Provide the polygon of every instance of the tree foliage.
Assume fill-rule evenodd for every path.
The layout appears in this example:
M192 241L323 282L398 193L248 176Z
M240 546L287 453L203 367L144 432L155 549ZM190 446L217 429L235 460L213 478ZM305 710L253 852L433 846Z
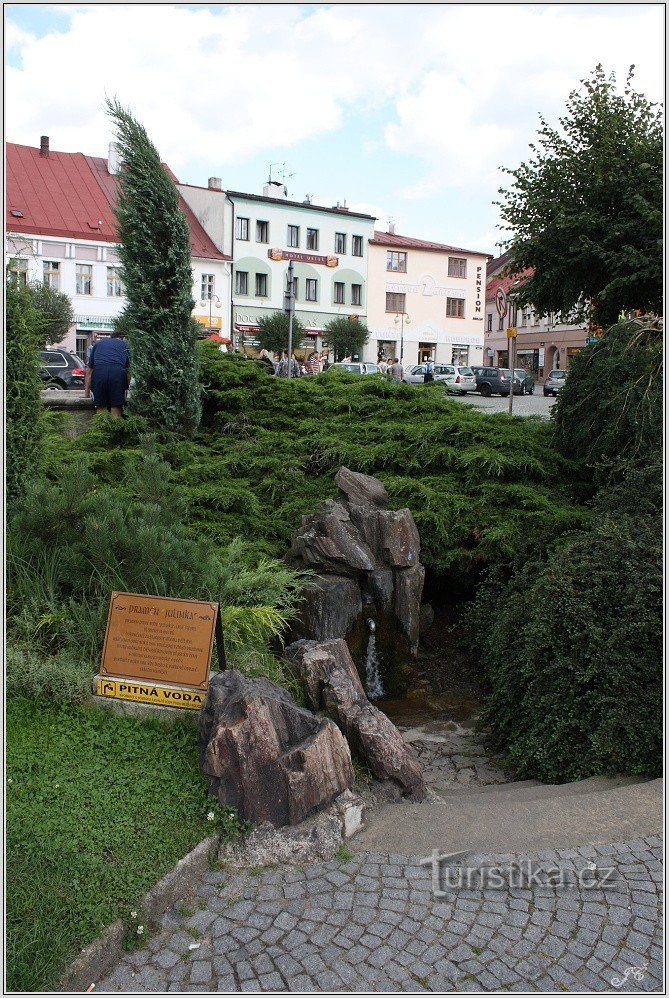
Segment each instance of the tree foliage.
M127 330L135 382L130 402L130 411L147 418L154 426L188 434L197 428L201 414L195 330L191 318L193 305L189 231L188 223L179 205L179 196L175 185L161 164L158 153L141 124L115 100L107 100L107 110L116 125L123 166L120 176L116 210L123 278L128 302L124 314Z
M288 352L288 336L289 318L287 314L281 311L275 311L269 315L261 317L258 321L259 329L257 336L261 348L274 352ZM293 349L298 346L303 335L304 327L297 315L293 315L292 338Z
M42 325L29 288L11 279L6 284L6 365L5 369L6 429L6 493L8 505L12 507L23 497L26 487L38 464L42 427L42 404L40 396L42 385L38 372Z
M593 321L602 327L616 322L621 313L636 309L660 314L662 309L663 161L663 130L661 109L632 89L632 66L622 94L617 91L613 73L608 79L599 64L590 78L569 95L566 114L559 119L560 128L551 127L541 115L537 143L529 145L534 156L514 170L505 170L515 181L510 189L502 189L501 216L510 235L514 274L533 267L535 272L518 289L517 298L520 305L532 305L541 313L553 312L582 318L591 304Z
M356 318L346 317L336 317L325 325L324 337L330 345L334 349L336 360L341 360L346 356L360 356L362 349L369 337L369 332L365 324Z
M572 359L568 377L559 395L552 414L556 430L556 443L562 452L591 466L601 465L599 474L612 472L631 463L646 463L661 452L663 435L663 337L661 323L647 317L614 325L603 336Z
M65 294L54 290L50 285L40 281L35 281L27 285L32 305L38 314L39 334L42 345L52 345L61 342L66 335L74 320L74 314L70 298Z

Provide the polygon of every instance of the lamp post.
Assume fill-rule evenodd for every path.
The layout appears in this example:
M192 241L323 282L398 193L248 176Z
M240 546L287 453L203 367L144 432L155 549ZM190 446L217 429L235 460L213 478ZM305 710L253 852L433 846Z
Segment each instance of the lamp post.
M399 361L401 366L403 366L404 329L405 319L408 326L411 321L409 315L403 311L403 312L396 314L394 319L396 326L399 321L401 325L400 354Z
M222 302L218 295L211 293L209 293L207 297L199 302L203 308L209 301L209 329L210 333L214 331L212 327L212 311L214 299L215 300L217 309L222 309Z

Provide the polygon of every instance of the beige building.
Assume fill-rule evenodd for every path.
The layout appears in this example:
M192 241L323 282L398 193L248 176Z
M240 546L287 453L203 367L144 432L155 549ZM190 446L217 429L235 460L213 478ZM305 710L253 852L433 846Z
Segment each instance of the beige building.
M405 367L431 359L439 363L479 364L483 363L486 268L489 254L399 235L392 228L389 232L376 231L369 243L367 312L370 335L365 350L364 360L376 361L378 357L399 358Z

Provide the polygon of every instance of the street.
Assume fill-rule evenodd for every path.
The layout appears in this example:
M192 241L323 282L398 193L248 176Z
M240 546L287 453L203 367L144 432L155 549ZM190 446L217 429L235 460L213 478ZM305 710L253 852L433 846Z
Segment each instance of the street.
M541 387L536 386L534 395L514 395L513 402L513 414L520 416L539 416L544 419L549 419L551 409L556 400L555 396L544 397ZM509 399L496 395L486 398L477 393L469 393L463 396L454 395L449 396L470 405L475 406L485 413L509 412Z

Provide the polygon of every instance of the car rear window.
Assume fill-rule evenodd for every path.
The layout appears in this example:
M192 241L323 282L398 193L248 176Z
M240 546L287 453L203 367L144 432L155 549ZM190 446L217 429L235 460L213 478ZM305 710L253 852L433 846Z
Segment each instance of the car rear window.
M562 379L566 377L566 371L558 370L554 370L556 371L551 371L549 377L553 379Z
M459 369L460 373L465 375L466 376L473 376L473 371L468 367L460 367Z

